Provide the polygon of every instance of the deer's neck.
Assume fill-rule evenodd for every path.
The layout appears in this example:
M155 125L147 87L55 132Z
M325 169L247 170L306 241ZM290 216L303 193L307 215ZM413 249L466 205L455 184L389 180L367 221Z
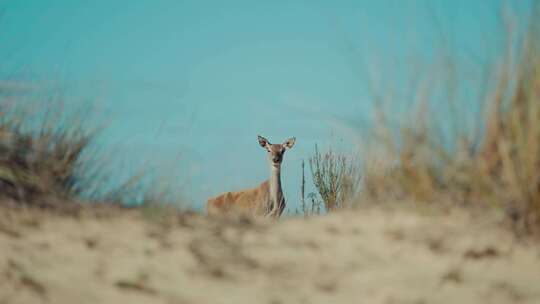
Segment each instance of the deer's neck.
M282 204L284 199L281 184L280 172L280 168L277 168L271 165L271 175L269 181L269 189L270 193L269 193L271 204L270 208L271 212L276 212L280 213L279 209L282 208Z

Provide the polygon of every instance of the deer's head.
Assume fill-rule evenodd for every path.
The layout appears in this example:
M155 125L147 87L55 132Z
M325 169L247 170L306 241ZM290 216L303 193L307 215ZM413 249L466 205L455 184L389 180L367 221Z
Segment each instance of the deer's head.
M280 168L283 158L285 151L293 147L295 143L295 137L290 138L281 144L272 144L265 138L259 135L258 134L258 139L259 143L263 148L267 150L268 154L269 160L272 166L276 168Z

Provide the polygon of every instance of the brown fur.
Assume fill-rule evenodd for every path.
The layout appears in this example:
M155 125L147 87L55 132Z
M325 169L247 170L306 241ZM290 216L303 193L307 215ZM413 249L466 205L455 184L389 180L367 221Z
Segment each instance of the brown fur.
M238 213L253 216L262 216L266 214L269 207L268 205L270 201L269 190L269 181L266 181L255 188L237 192L228 192L212 198L207 201L207 211L209 215L225 214ZM268 202L265 204L261 204L261 202Z
M268 153L268 158L271 166L272 166L270 179L262 183L258 187L237 192L228 192L209 199L206 205L208 215L227 214L239 214L251 216L269 216L275 219L280 217L285 207L285 201L281 187L280 171L281 165L285 151L293 146L295 142L295 138L290 138L282 144L272 144L265 138L259 135L258 138L259 143Z

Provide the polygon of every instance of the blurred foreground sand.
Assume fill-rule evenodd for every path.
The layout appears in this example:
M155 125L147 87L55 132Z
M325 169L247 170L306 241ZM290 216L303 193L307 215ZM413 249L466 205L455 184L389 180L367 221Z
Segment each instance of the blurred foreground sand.
M134 210L116 210L103 214L85 214L78 216L63 216L31 210L0 209L0 304L37 303L325 303L540 303L540 246L529 240L516 240L493 220L474 221L465 213L456 210L449 215L423 215L405 210L374 208L305 219L298 218L282 219L278 224L225 221L194 216L171 216L157 220Z

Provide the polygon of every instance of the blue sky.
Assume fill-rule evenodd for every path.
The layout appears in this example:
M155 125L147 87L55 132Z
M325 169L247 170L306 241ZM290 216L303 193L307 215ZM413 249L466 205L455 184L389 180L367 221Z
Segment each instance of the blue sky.
M125 170L134 170L147 163L169 169L177 169L187 197L198 206L210 195L253 186L266 179L269 173L264 151L257 145L256 134L262 134L275 143L295 135L298 143L285 157L283 173L286 196L294 209L298 196L301 160L308 158L316 143L345 151L354 147L346 122L364 122L370 118L371 101L365 81L374 75L382 82L403 83L411 72L411 61L430 59L440 41L441 32L451 38L455 52L471 53L482 58L491 52L490 43L498 34L495 24L500 1L230 1L135 1L16 0L0 2L0 66L4 77L30 81L46 86L57 85L64 89L71 105L90 102L95 104L98 112L111 122L99 143L113 152ZM527 13L523 6L515 11L519 14Z

